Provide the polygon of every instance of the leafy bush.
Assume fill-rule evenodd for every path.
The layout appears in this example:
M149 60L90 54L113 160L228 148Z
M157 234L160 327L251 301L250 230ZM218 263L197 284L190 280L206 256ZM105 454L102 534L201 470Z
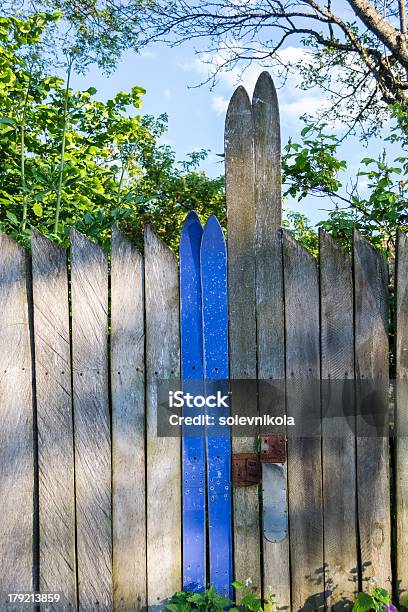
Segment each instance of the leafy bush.
M262 600L257 593L257 587L250 588L250 579L244 583L236 580L232 585L236 591L240 593L239 603L236 604L228 598L218 595L215 591L213 586L199 593L195 593L190 591L182 591L173 595L165 608L171 612L189 612L193 610L200 610L204 612L221 612L226 609L230 612L239 612L239 610L247 612L273 612L275 603L272 595L266 600Z
M25 20L0 17L0 228L22 242L28 241L30 224L59 242L66 243L68 227L75 227L103 245L107 245L112 224L118 221L140 248L144 223L152 223L162 238L172 246L177 240L185 213L194 208L205 217L214 212L223 218L225 207L224 178L209 179L198 167L208 152L202 151L193 153L183 162L176 162L174 150L158 143L166 128L166 115L155 118L137 114L145 90L136 86L129 92L120 92L105 102L95 99L96 89L90 86L86 91L73 91L69 85L75 58L75 49L71 51L67 61L67 82L48 73L41 52L42 38L46 29L59 16L44 14L37 14Z
M271 612L276 609L276 603L272 594L267 600L262 600L257 592L257 587L250 588L250 579L245 582L235 581L232 585L239 594L239 603L235 603L231 600L216 593L213 586L199 593L188 591L177 592L171 598L165 608L171 612L189 612L193 610L200 610L204 612L221 612L225 610L233 612ZM387 590L380 587L375 587L369 592L359 592L352 608L353 612L398 612L397 608L392 604L391 596ZM408 608L408 595L402 599L402 605Z

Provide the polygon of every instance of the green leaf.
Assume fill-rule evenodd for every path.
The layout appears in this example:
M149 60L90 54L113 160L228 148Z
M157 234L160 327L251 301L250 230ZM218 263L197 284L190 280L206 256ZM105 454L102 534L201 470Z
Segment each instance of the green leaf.
M308 126L304 127L301 131L301 135L302 137L306 136L311 130L312 128L311 126Z
M235 590L240 590L245 588L246 584L241 581L234 581L232 584L233 588L237 589Z
M387 605L391 603L391 597L387 590L383 588L379 587L377 587L373 589L372 597L380 603Z
M7 217L13 224L18 225L18 220L14 213L10 212L12 211L7 211L6 214Z
M43 209L40 203L39 202L35 202L33 205L33 210L34 214L38 217L42 217L43 215Z
M94 218L91 213L87 212L84 216L84 220L85 224L89 225L93 223L94 222Z
M0 125L8 125L13 127L17 127L18 126L17 122L13 119L9 117L0 117Z
M373 609L375 609L375 602L372 596L367 593L361 592L357 596L352 611L355 612L368 612Z

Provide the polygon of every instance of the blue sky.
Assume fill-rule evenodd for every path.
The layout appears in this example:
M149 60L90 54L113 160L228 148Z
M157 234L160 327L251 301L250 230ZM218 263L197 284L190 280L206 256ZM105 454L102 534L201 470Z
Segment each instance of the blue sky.
M238 82L239 70L222 74L212 91L209 85L196 86L206 78L208 68L202 57L197 55L192 43L173 48L157 44L138 55L131 51L126 52L114 73L108 77L96 67L91 67L85 76L75 75L72 86L85 89L92 85L98 89L98 97L105 99L122 90L127 90L138 84L147 90L141 112L154 115L158 115L164 112L168 114L169 128L164 140L175 149L178 159L183 159L187 153L202 148L212 150L204 165L205 169L213 177L224 171L217 153L223 152L223 133L226 107L229 99L239 82L243 83L251 96L256 79L262 68L253 64ZM315 111L324 100L320 91L305 92L298 89L296 78L290 78L278 91L281 113L282 145L291 137L298 139L303 124L298 117L304 113ZM358 171L360 159L366 156L377 157L384 146L380 139L371 142L368 150L355 138L350 138L342 148L341 157L348 160L351 175ZM293 202L287 204L290 208L303 211L314 223L326 216L323 209L331 207L331 203L315 198L309 198L300 204ZM303 50L294 46L283 50L288 58L298 59Z

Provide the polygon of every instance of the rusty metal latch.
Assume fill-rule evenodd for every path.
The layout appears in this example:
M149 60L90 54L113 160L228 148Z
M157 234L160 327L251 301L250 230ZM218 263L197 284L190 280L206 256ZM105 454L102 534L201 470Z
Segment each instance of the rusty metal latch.
M268 434L266 435L261 435L261 462L268 464L282 464L286 462L286 447L285 436L282 434Z
M233 455L233 481L235 486L247 486L256 485L261 482L261 467L259 457L256 453L238 453Z

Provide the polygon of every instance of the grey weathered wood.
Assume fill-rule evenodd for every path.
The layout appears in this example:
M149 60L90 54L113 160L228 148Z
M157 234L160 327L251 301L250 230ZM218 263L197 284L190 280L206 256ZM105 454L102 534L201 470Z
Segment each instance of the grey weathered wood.
M33 498L34 476L33 437L32 374L28 313L28 301L26 283L26 262L24 249L7 236L0 233L0 420L0 505L2 517L0 523L0 608L17 611L21 609L21 605L7 605L7 593L33 591Z
M353 290L351 262L348 254L340 248L328 234L319 231L320 253L321 352L322 402L323 415L327 415L327 420L323 421L323 439L322 450L323 474L325 586L327 605L330 609L337 610L343 609L354 600L358 585L357 551L356 498L356 452L354 424L335 417L342 414L342 395L351 391L351 383L343 382L354 378Z
M305 417L304 426L320 420L319 391L320 366L319 343L319 282L316 262L312 255L285 232L283 242L285 297L286 359L287 388L290 395L287 404L288 414L293 414L299 428L301 416ZM293 437L288 430L289 520L292 581L292 609L314 610L323 605L323 540L321 442L320 437Z
M256 302L258 330L258 370L260 379L284 379L284 350L283 283L281 237L280 233L281 221L281 163L279 110L276 91L269 73L263 72L259 78L254 91L253 102L255 174L256 242Z
M112 408L112 465L113 563L114 609L123 612L139 610L146 606L146 536L145 487L145 405L144 382L144 311L143 258L117 228L112 230L111 281L111 386Z
M245 89L240 85L231 99L226 118L225 133L226 189L228 219L228 275L230 375L232 379L256 379L256 373L255 263L255 229L253 131L251 103ZM235 487L233 491L234 523L234 558L235 577L239 580L250 578L255 586L261 588L259 517L259 505L258 486ZM256 451L256 439L252 437L245 437L233 436L232 447L234 453ZM246 397L241 393L232 395L232 410L236 413L245 414L247 408ZM256 394L252 400L256 411Z
M70 254L71 270L72 320L72 353L76 479L77 538L78 587L79 609L86 611L93 609L112 611L112 544L111 521L111 444L108 381L108 281L107 258L102 249L74 230L71 233L71 250Z
M40 590L44 592L61 592L64 610L76 609L75 507L73 427L68 291L67 252L33 229L31 233L33 302L34 323L36 387L38 435L40 545Z
M397 435L395 442L396 450L396 474L395 478L396 486L396 514L397 528L396 551L396 584L399 593L404 596L408 591L408 541L407 537L408 515L408 236L399 230L397 240L396 291L396 306L395 310L396 336L396 366L397 388L396 401L397 413L396 417Z
M284 380L285 374L284 339L284 310L283 287L282 250L280 227L281 223L281 152L279 110L276 91L269 73L263 72L258 79L253 96L255 183L256 235L255 241L256 259L256 300L258 375L260 379ZM271 590L275 595L279 608L290 607L289 538L284 539L280 542L272 543L263 538L263 587L266 594ZM284 400L282 395L282 401L273 403L276 414L283 414L285 410ZM262 413L268 398L260 394L260 409ZM283 464L283 470L286 478L287 472L287 464Z
M382 395L387 399L388 387L388 277L386 261L382 255L374 250L356 231L353 238L354 262L355 329L355 378L382 384ZM363 579L374 577L382 587L390 589L391 568L390 500L389 477L389 437L357 436L357 479L358 513L360 536L360 549Z
M180 372L179 299L178 266L174 255L148 226L145 231L145 296L146 318L146 357L147 465L147 577L148 607L162 605L165 600L181 587L181 451L179 438L158 437L156 432L157 410L157 383L162 380L178 377Z

